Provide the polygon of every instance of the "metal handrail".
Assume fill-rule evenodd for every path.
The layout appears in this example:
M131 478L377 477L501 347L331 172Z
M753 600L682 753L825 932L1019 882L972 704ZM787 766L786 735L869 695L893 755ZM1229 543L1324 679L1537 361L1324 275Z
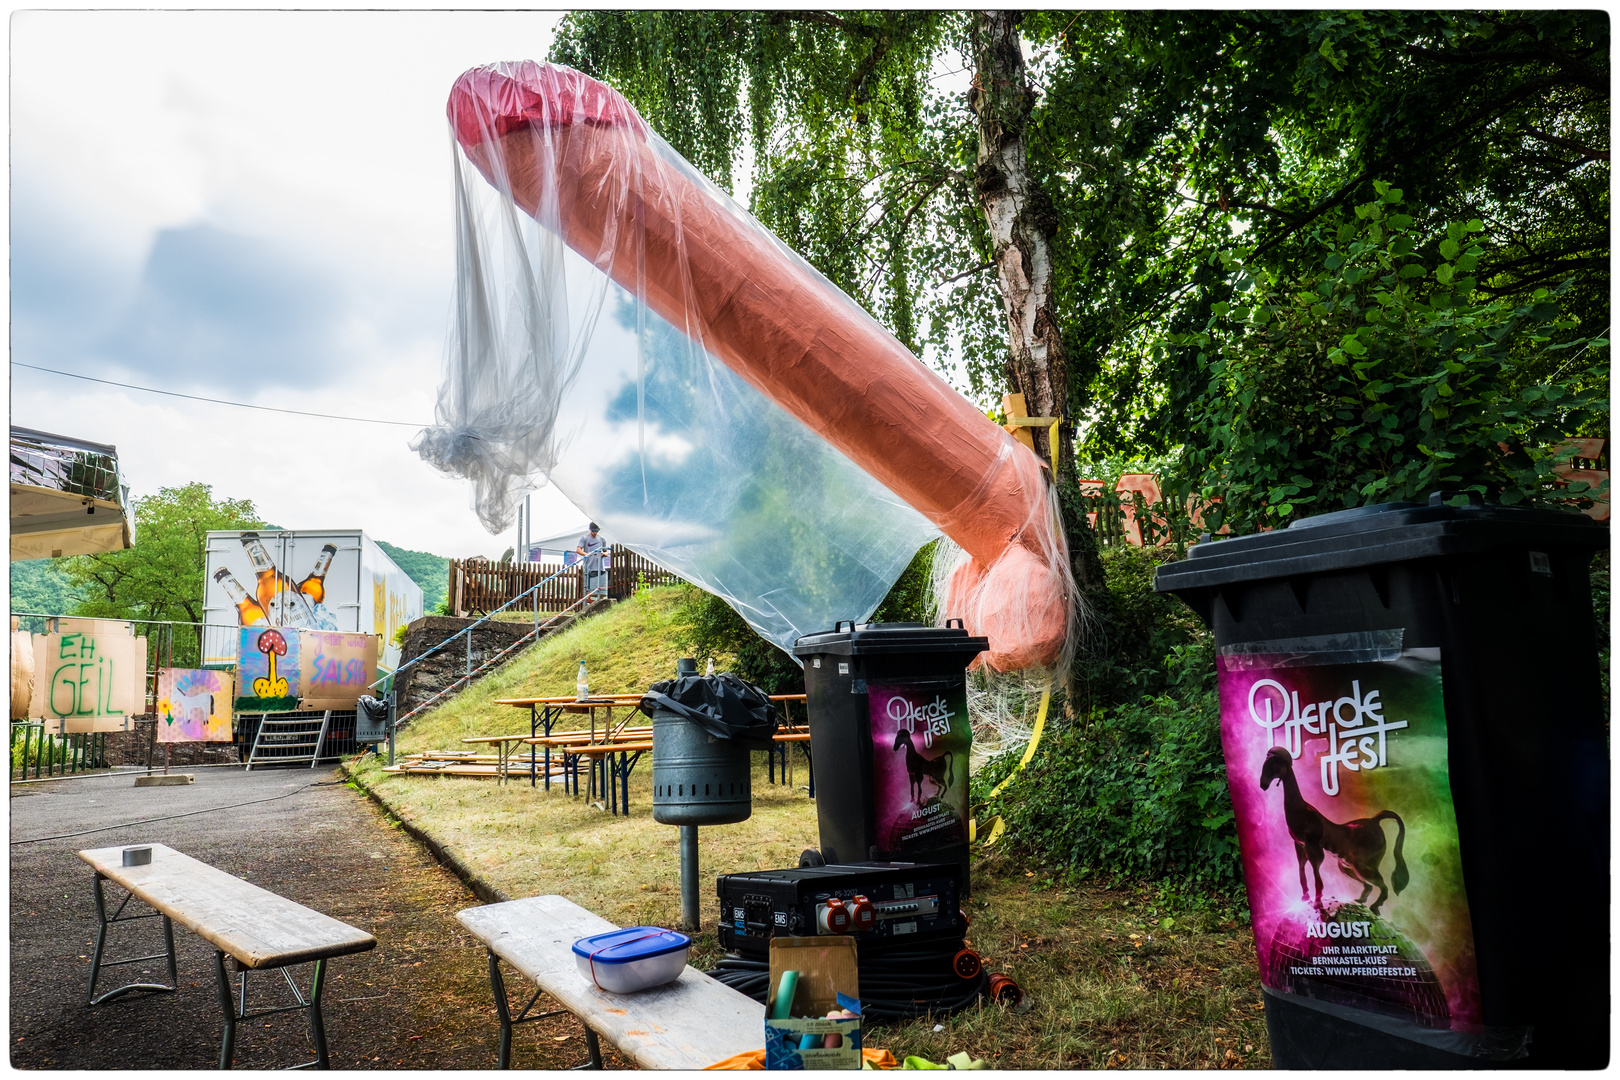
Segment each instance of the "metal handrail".
M463 635L470 635L478 627L493 620L496 615L533 594L572 569L565 567L525 591L420 655L370 684L366 689L375 689L387 681L388 720L386 726L388 741L388 763L391 768L395 757L395 731L408 717L398 717L397 677L415 665L444 649ZM537 595L534 610L534 627L526 638L537 636L539 629L539 599ZM467 650L470 663L471 641L469 636ZM582 597L570 610L587 597ZM550 619L548 625L556 620Z
M522 600L573 568L566 568L538 583L486 615L417 657L402 665L368 685L367 689L374 689L386 682L402 674L413 666L446 647L464 634L468 634L485 623L493 620L494 616ZM538 607L535 607L535 624L538 625Z

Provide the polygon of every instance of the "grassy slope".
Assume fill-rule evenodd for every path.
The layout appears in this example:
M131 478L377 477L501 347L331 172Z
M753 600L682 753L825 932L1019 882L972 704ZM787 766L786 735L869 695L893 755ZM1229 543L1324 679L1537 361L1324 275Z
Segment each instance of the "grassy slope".
M1269 1056L1249 927L1216 914L1163 908L1148 889L1065 888L1011 859L993 858L975 873L970 941L992 970L1010 973L1033 999L1035 1007L1020 1015L989 1005L953 1017L936 1033L932 1019L874 1029L867 1044L940 1060L963 1048L1001 1068L1269 1067ZM558 893L618 924L680 925L678 831L651 819L651 762L644 757L631 776L631 817L612 817L554 786L551 792L481 780L383 774L376 758L360 763L357 779L378 793L393 812L434 835L491 884L513 897ZM400 733L403 750L460 749L463 736L527 730L528 711L492 704L495 698L572 693L578 659L585 658L594 691L635 691L671 674L679 652L671 617L674 589L650 590L546 641ZM713 880L722 873L795 866L800 849L817 845L816 805L806 797L803 758L797 759L792 787L767 783L762 755L755 755L752 817L744 822L700 830L701 933L696 934L692 962L701 969L718 959Z
M405 750L464 749L459 740L467 736L503 734L528 730L528 710L491 704L501 698L574 695L579 661L585 660L590 687L595 693L626 693L643 691L654 681L674 677L675 659L680 655L671 614L679 589L669 587L646 590L531 648L439 707L419 716L401 734L400 748Z

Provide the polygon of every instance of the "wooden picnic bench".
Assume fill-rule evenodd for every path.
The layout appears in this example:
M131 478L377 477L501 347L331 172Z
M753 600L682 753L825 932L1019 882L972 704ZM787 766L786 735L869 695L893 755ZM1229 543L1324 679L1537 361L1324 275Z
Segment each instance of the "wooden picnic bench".
M215 947L215 972L224 1025L219 1067L228 1070L233 1062L237 1024L277 1013L307 1010L317 1059L294 1067L330 1067L320 1003L326 960L375 948L376 939L370 934L160 844L151 844L151 863L124 867L122 846L79 851L79 856L95 870L94 893L99 920L87 1000L92 1007L134 991L172 992L178 987L172 923L192 930ZM104 960L107 931L111 924L161 916L167 953L120 960ZM96 996L96 985L102 968L166 957L170 984L132 983ZM279 969L298 1004L247 1012L247 971ZM314 964L307 999L285 968L306 963ZM129 893L109 918L103 882L111 881ZM145 915L123 916L124 909L132 897L154 909ZM227 956L240 974L238 1004L227 969Z
M763 1046L764 1006L688 966L673 983L631 994L615 994L600 989L580 973L571 946L580 938L620 928L560 896L546 895L461 910L456 919L487 947L490 979L500 1025L497 1068L509 1068L512 1026L563 1012L572 1013L585 1026L588 1061L577 1068L602 1068L599 1035L641 1068L695 1070ZM502 960L538 986L533 996L514 1017L499 966ZM541 992L549 994L563 1009L529 1015Z
M572 697L532 697L505 699L496 699L494 703L529 709L531 724L530 738L551 737L555 723L566 714L588 714L592 741L595 742L596 714L597 709L607 709L607 716L604 730L611 728L613 708L636 708L642 695L638 694L597 695L582 701ZM550 745L545 748L544 768L536 759L532 748L539 743L531 742L530 769L531 788L543 778L545 790L550 790L552 771L550 767ZM627 717L619 723L621 728L629 721ZM592 785L594 791L595 779L593 774Z
M627 741L583 742L565 735L555 735L529 740L546 746L548 763L550 751L555 748L563 757L562 778L566 792L571 777L573 794L579 795L578 761L583 756L592 761L590 796L596 796L599 790L611 813L620 813L622 789L622 813L629 817L629 793L628 778L643 754L653 750L653 744L648 736L641 736Z

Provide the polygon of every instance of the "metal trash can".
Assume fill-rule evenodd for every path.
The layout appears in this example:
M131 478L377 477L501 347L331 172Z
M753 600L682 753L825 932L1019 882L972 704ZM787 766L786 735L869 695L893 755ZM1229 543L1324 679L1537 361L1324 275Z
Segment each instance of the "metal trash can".
M389 703L385 700L363 695L357 699L355 741L359 744L375 744L387 739Z
M1608 545L1608 530L1580 514L1495 506L1448 507L1439 492L1425 505L1391 503L1300 519L1284 530L1196 544L1184 562L1159 568L1155 587L1185 600L1215 632L1223 746L1242 850L1274 1062L1283 1068L1602 1068L1608 1060L1608 756L1588 576L1591 554Z
M969 636L958 619L941 628L912 623L872 624L837 623L833 631L799 638L792 652L804 660L811 748L816 776L820 854L828 864L872 861L955 862L968 874L968 758L972 739L966 700L966 667L988 644L987 638Z
M653 817L658 823L674 825L713 825L745 821L751 814L751 749L769 746L775 727L775 713L764 693L732 675L698 676L691 660L680 661L679 679L653 684L641 705L651 715L653 730Z

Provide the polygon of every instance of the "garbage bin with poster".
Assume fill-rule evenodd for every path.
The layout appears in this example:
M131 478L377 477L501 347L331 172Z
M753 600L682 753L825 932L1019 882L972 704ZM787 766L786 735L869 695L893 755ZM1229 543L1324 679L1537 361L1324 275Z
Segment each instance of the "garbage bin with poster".
M1274 1062L1281 1068L1601 1067L1608 1061L1608 768L1588 571L1592 554L1607 547L1607 529L1579 514L1462 503L1455 493L1437 493L1428 504L1390 503L1300 519L1284 530L1197 544L1184 562L1159 568L1155 587L1185 600L1214 631L1224 751L1243 858Z
M909 623L836 624L833 631L800 637L792 652L804 662L811 751L815 769L820 855L828 864L888 860L957 864L965 890L968 879L968 771L972 737L966 703L966 668L989 645L986 637L969 636L958 618L942 628Z

